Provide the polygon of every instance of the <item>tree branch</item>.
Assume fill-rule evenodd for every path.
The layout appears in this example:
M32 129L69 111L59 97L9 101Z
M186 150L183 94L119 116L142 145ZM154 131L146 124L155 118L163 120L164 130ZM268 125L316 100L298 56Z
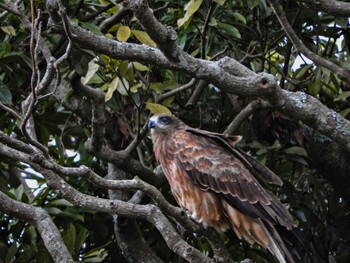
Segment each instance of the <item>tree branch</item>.
M303 2L307 3L307 4L316 9L322 10L323 11L329 14L335 15L346 16L350 16L350 3L348 2L333 0L304 0Z
M350 85L350 71L347 70L328 60L321 57L314 53L304 45L304 44L299 38L293 29L288 20L278 0L269 0L270 3L278 19L289 38L297 49L316 64L324 67L328 69L338 76L342 80Z
M3 212L29 222L37 229L43 241L45 246L55 262L59 263L64 262L72 263L74 262L71 256L60 235L59 231L49 215L44 209L13 200L6 195L0 191L0 208Z
M160 263L162 262L156 254L151 249L146 241L145 242L144 236L140 228L135 219L127 218L116 215L114 215L114 230L117 242L120 249L124 257L128 262L133 263L142 263L146 257L150 263ZM140 204L142 199L136 200L133 197L130 201L130 191L125 191L116 189L112 189L108 191L109 199L119 199L124 201L128 201L129 203ZM128 174L109 163L108 168L108 175L106 176L110 180L121 180L126 179L130 176ZM144 196L143 192L138 190L133 196L141 196L136 193L140 193Z
M246 118L247 118L256 111L262 109L271 108L272 106L271 104L265 101L259 99L249 103L232 121L228 126L224 132L224 133L229 134L234 134Z
M188 89L192 87L197 81L197 80L193 78L191 81L177 88L166 93L162 94L156 98L155 102L158 103L160 103L166 99L172 96Z
M10 148L0 143L0 155L10 158L14 160L18 160L29 164L37 171L41 173L47 181L47 184L61 196L76 206L91 209L95 211L105 212L111 214L116 214L129 217L141 218L145 219L151 223L157 228L171 250L191 262L212 262L212 260L187 243L181 238L168 220L163 214L159 208L153 205L137 205L117 200L111 200L95 197L81 193L71 186L58 176L55 173L52 169L59 171L64 171L66 175L71 176L78 172L79 174L79 170L72 168L67 168L56 166L55 162L50 162L42 157L37 155L31 156ZM50 168L44 168L43 166L46 166ZM87 170L84 167L82 169Z
M292 95L288 99L289 93L276 88L277 84L272 76L264 73L258 74L248 74L252 71L233 59L224 59L233 62L231 68L226 62L224 68L220 66L221 62L206 61L185 56L185 60L178 64L169 61L159 50L141 45L117 42L101 36L97 36L81 28L70 21L70 28L75 42L87 48L107 55L116 58L143 61L161 66L167 68L183 71L193 76L207 80L223 90L223 91L241 96L262 96L275 107L289 117L294 118L301 116L304 123L312 127L316 123L320 123L325 120L319 116L334 115L337 120L337 125L317 125L316 129L336 141L350 152L349 137L346 131L349 130L349 122L337 113L328 109L321 102L315 103L313 98L309 98L309 95L299 93ZM316 112L318 104L322 105L319 111L323 111L321 115L315 114L311 116L310 112ZM244 78L232 76L232 71L236 74L241 74ZM299 96L303 98L302 102L294 100ZM296 107L293 103L302 104L303 107ZM279 96L284 103L278 101ZM309 112L303 112L307 108Z
M123 2L123 4L118 4L119 8L117 12L110 17L106 19L102 22L100 26L102 34L103 33L107 33L110 28L114 25L120 22L124 17L130 13L132 13L129 6L129 2Z

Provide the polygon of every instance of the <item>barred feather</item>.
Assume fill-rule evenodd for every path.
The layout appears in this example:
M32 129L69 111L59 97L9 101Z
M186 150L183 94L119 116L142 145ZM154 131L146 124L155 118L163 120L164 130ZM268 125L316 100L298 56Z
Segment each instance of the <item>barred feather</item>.
M236 147L236 143L240 140L240 136L230 136L194 129L188 126L175 117L162 114L153 116L150 120L152 124L152 138L156 157L162 166L171 187L172 192L180 206L187 210L193 219L202 224L213 227L219 231L224 231L231 228L239 238L243 238L250 243L256 242L266 248L278 258L280 262L294 262L294 261L274 226L279 224L289 230L295 227L293 220L287 209L278 200L274 195L263 187L261 183L269 183L281 185L282 181L271 171Z

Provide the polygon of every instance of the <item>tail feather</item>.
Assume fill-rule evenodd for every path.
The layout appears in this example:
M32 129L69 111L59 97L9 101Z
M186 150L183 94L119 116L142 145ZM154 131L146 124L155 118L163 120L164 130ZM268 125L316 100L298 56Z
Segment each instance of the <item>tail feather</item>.
M267 249L278 259L280 263L296 263L280 235L273 225L267 222L263 222L263 221L257 218L252 218L242 213L225 202L222 203L226 211L226 213L234 231L238 238L243 239L251 244L255 242L259 244L263 247Z
M267 248L271 253L275 255L280 262L281 263L295 263L295 261L286 245L278 232L275 228L275 227L268 223L263 224L268 234L269 240L269 245Z

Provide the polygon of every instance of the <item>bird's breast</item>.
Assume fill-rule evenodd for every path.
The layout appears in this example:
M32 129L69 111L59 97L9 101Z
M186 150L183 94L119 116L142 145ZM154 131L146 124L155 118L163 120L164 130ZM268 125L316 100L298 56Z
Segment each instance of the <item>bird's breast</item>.
M173 194L178 204L187 211L190 217L198 223L202 224L206 227L209 226L214 227L217 231L222 232L226 231L229 227L229 225L224 214L221 200L213 192L201 189L198 185L194 184L187 174L185 170L182 169L180 165L176 164L175 160L166 164L162 164L164 172L170 185Z

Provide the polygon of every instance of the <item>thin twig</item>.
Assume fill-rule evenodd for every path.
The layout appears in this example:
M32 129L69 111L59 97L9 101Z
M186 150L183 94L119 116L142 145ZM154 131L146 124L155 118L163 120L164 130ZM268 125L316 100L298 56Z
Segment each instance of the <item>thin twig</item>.
M215 5L213 1L211 0L210 1L210 6L208 12L207 10L207 15L204 22L202 29L200 32L201 38L201 58L204 59L205 59L206 55L207 35L207 31L209 22L214 9L214 5Z
M246 118L247 118L256 111L263 109L270 108L273 106L269 103L260 99L253 101L248 104L232 121L228 126L224 132L224 133L229 134L234 134Z
M9 113L14 116L17 120L22 121L22 118L16 111L5 105L0 101L0 108L5 111Z
M32 114L35 104L37 100L36 95L37 86L39 85L37 72L39 72L36 61L37 61L37 54L39 46L39 39L41 34L40 15L40 11L37 16L39 17L35 18L35 11L34 0L31 0L30 3L32 16L31 27L31 33L30 48L32 63L32 71L31 84L30 82L31 88L31 93L28 97L29 103L23 103L23 110L25 113L21 127L21 130L24 136L30 144L36 147L43 152L45 156L48 156L48 149L43 145L36 140L35 135L35 131L34 127L30 127L31 125L27 125L29 120L32 118ZM38 30L36 30L36 25L38 25Z
M6 10L8 12L13 14L17 16L21 16L22 14L18 11L11 8L7 5L0 3L0 8Z
M186 108L189 108L195 105L199 99L204 89L208 84L208 82L204 80L200 80L197 85L193 93L188 101L186 105Z
M197 81L194 77L192 80L187 83L175 89L161 95L155 100L156 103L160 103L166 99L172 96L188 89L192 87Z
M85 18L80 19L81 22L86 22L93 19L104 12L111 8L115 6L112 2L111 4L106 5L108 6L103 7L99 10L92 14L84 17Z
M217 53L210 58L211 61L215 61L217 58L226 53L229 48L229 47L230 46L226 45L223 50Z
M102 34L103 33L107 33L110 28L118 23L127 15L132 12L131 11L129 6L129 2L125 2L125 4L121 5L120 3L118 11L112 16L106 19L102 22L100 26Z

